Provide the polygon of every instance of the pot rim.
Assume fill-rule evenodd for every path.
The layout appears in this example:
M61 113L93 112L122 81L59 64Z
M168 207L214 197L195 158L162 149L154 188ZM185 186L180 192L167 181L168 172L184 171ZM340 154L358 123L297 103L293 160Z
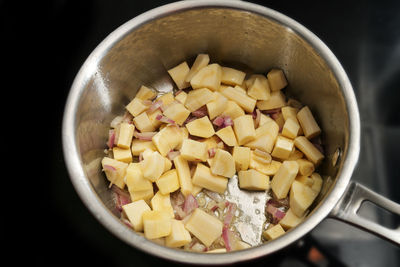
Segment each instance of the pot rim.
M227 264L255 259L272 253L291 244L306 234L319 224L323 219L327 217L344 193L350 180L358 159L360 147L360 121L357 103L350 81L338 60L330 50L316 35L296 21L276 11L260 5L240 1L208 0L201 1L182 1L169 4L152 9L130 20L108 35L93 51L82 66L74 80L69 93L64 111L62 130L62 139L65 162L73 185L83 202L101 224L119 238L128 244L140 250L161 258L184 263L212 265L221 264ZM176 13L197 8L224 8L235 9L254 13L277 22L287 27L311 45L321 56L332 71L336 78L345 100L348 113L349 129L348 151L344 155L344 162L333 187L319 207L313 211L305 221L283 236L265 244L250 249L219 254L194 253L165 247L150 241L128 229L119 219L110 212L97 195L86 176L82 166L82 162L77 149L75 131L77 123L75 116L83 89L96 68L97 64L110 48L132 31L153 20Z

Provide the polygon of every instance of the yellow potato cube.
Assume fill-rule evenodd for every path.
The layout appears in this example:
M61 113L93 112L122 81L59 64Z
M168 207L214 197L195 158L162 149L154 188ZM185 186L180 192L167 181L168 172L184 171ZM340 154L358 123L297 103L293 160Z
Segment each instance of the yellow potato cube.
M143 231L143 218L142 216L144 212L149 211L151 210L147 203L143 200L138 200L122 206L122 208L132 225L135 231L139 232Z
M192 192L193 188L192 180L191 179L191 175L188 163L181 155L179 155L173 159L174 164L177 171L181 189L182 195L186 196Z
M176 102L169 105L168 107L163 113L165 116L175 121L177 124L182 125L183 123L187 118L190 114L190 111L186 109L184 105L180 103Z
M249 167L255 169L260 172L266 175L275 175L279 169L282 163L278 161L273 160L269 163L265 162L265 160L260 158L254 151L251 151L250 162Z
M175 100L179 101L180 103L185 104L187 96L187 93L183 91L182 91L177 95L175 96Z
M324 156L307 138L303 136L298 136L300 137L296 137L294 141L294 145L302 152L303 152L306 157L315 165L317 165L323 160Z
M157 149L160 153L161 155L165 157L170 151L175 149L178 145L182 143L184 134L181 128L174 126L171 125L166 127L162 129L156 134L153 136L152 141Z
M318 173L313 173L310 178L313 180L313 184L312 184L311 188L316 194L317 196L320 192L322 187L323 181L321 177Z
M162 111L159 109L158 109L153 112L149 114L147 111L147 115L150 121L155 129L158 129L161 124L162 126L162 122L161 121L156 119L158 115L162 115Z
M268 80L267 79L264 75L260 74L253 74L248 78L250 79L245 80L244 84L247 89L251 88L251 87L257 78L261 81L264 87L268 87L269 88Z
M245 146L249 147L253 149L258 149L265 152L270 153L271 153L273 147L275 143L279 131L279 127L276 122L271 119L271 121L269 121L258 127L255 131L255 139L245 144Z
M216 148L218 147L218 143L220 142L219 138L216 136L214 135L210 137L205 139L201 140L201 142L205 143L207 147L207 151L208 150L211 148Z
M229 116L232 120L237 118L238 117L245 115L245 113L241 107L235 102L230 100L228 100L225 110L222 113L222 115L227 116Z
M198 71L203 68L207 66L210 60L209 55L207 54L198 54L190 70L185 79L186 82L190 82L191 80Z
M303 184L308 186L311 187L313 183L313 181L310 177L302 175L298 175L295 179L297 181L303 183Z
M291 118L288 118L285 122L283 126L282 133L282 135L288 138L293 139L298 135L300 129L300 125L297 122L297 121Z
M193 189L191 193L195 198L202 190L204 188L193 184Z
M133 121L133 122L137 129L138 129L142 132L151 132L155 131L154 125L153 124L149 118L146 112L144 112L134 118Z
M121 123L119 127L118 135L117 140L117 146L121 148L127 149L130 148L130 147L132 140L135 127L134 125L127 123Z
M206 67L200 69L193 77L190 81L190 83L193 89L204 88L208 88L216 92L219 88L221 83L222 72L221 68L218 64L214 63L214 64L207 65Z
M152 141L148 141L137 139L133 139L132 141L131 148L131 152L133 156L139 156L140 154L141 153L147 149L149 149L153 151L155 151L157 150Z
M144 232L146 238L149 239L154 239L164 237L170 235L172 226L171 223L172 218L171 220L169 213L164 211L145 211L142 215L143 220Z
M185 79L190 70L186 62L182 62L182 63L173 68L168 70L168 72L171 77L179 89L183 89L189 87L190 85L189 83L185 81Z
M282 235L286 233L280 224L276 224L276 225L270 228L263 232L263 237L268 240L272 240L277 238Z
M147 100L155 98L157 94L155 91L143 85L139 88L139 89L137 93L136 94L135 98L137 98L143 100Z
M236 146L238 145L237 142L232 126L228 126L221 129L215 133L226 145L231 146Z
M213 126L211 122L207 116L204 116L204 117L194 120L190 122L185 125L189 133L192 135L205 138L208 138L214 135L215 133Z
M163 211L167 212L170 216L172 218L174 218L175 217L173 209L171 203L170 198L170 194L168 193L164 195L159 190L153 197L151 200L151 206L153 211Z
M192 180L193 184L200 187L222 194L225 192L227 186L228 180L227 178L220 176L212 174L210 168L209 168L204 165L200 163L198 163Z
M251 152L250 148L247 147L235 146L233 149L232 155L235 161L236 170L238 171L243 170L247 170L249 166L250 162L250 158L251 156L250 152Z
M272 91L277 91L282 89L287 86L287 81L285 76L282 70L278 69L272 69L267 75L268 80L270 87Z
M239 186L241 189L256 190L265 190L269 189L269 176L263 174L253 169L248 169L250 170L243 171L239 171L238 174Z
M259 127L261 127L262 126L268 122L275 121L269 117L269 116L262 113L261 114L259 123Z
M294 148L289 156L288 160L295 160L303 158L304 154L295 148Z
M146 191L152 190L153 186L151 182L147 179L145 179L139 163L130 163L126 171L126 174L125 179L129 192Z
M268 83L269 82L263 82L261 79L257 78L256 78L251 86L251 87L248 88L247 93L248 95L257 100L268 100L270 97L270 89Z
M234 130L239 145L242 145L247 143L255 139L255 132L254 123L253 119L251 115L243 115L233 120L234 124Z
M271 154L274 157L285 160L286 159L288 159L293 149L294 145L294 141L285 137L281 136L278 136L276 140L275 146Z
M206 88L200 88L202 89L191 90L188 94L185 103L186 108L192 112L196 110L210 102L214 100L214 96L213 92Z
M233 248L233 250L242 250L247 249L252 247L248 244L242 241L238 240L234 243Z
M191 242L191 236L189 232L186 229L182 221L181 221L173 219L171 221L171 233L165 239L165 245L168 247L176 248L181 247Z
M314 118L308 106L304 106L297 114L297 118L300 124L306 138L310 139L317 136L321 133L321 130Z
M213 119L222 113L226 108L228 104L228 99L221 94L217 92L214 92L215 96L216 94L216 99L206 104L207 109L208 113L210 119Z
M208 157L208 153L206 144L193 140L189 139L185 139L183 142L182 147L180 151L183 158L189 161L206 161Z
M165 166L165 162L164 157L160 155L157 151L153 151L149 156L144 156L144 160L140 162L141 167L144 178L148 179L152 182L156 181L161 175L164 171Z
M136 97L126 106L126 108L131 115L135 117L142 113L144 111L148 109L149 107L149 106L144 104L142 100Z
M130 197L132 201L136 201L141 200L147 201L151 199L154 195L154 192L152 187L151 189L140 191L130 191Z
M285 95L280 91L272 91L268 100L261 100L257 101L257 108L261 110L268 110L282 107L286 105Z
M281 111L285 121L289 118L291 118L297 121L297 112L300 111L296 108L289 106L285 106L281 108Z
M284 161L280 167L278 171L274 176L271 183L271 188L274 193L278 199L281 199L286 197L292 184L296 177L298 172L298 165L296 161Z
M230 178L236 173L235 163L234 159L230 153L226 151L221 149L217 149L217 150L213 159L212 158L211 167L211 172L216 175L219 175Z
M198 208L192 213L185 226L187 230L200 240L208 248L217 238L221 236L222 232L223 224L219 219L213 216Z
M175 99L173 93L171 92L164 94L158 97L157 100L157 101L161 101L163 102L163 106L166 107L173 102L174 102Z
M226 67L221 67L222 71L221 82L225 84L232 85L240 85L243 83L246 73L243 72L232 68Z
M293 213L298 217L303 217L304 213L312 203L318 194L308 186L300 182L295 180L292 184L291 186L290 195L290 209L291 207Z
M123 189L125 186L124 178L126 173L126 170L128 166L128 164L108 157L104 157L101 162L103 170L105 173L107 178L110 182L110 183L114 184L120 188Z
M171 169L163 174L160 178L156 180L156 184L160 192L165 195L166 194L174 192L179 189L179 182L178 175L176 169Z
M163 172L169 171L172 167L172 163L168 158L164 158L165 165L164 166L164 170Z
M247 112L252 113L255 107L257 101L241 91L241 90L236 88L230 87L228 87L220 91L224 96L230 100L235 102Z
M314 172L315 168L313 163L305 159L300 159L296 160L299 166L299 173L300 175L309 176Z
M132 155L130 149L123 149L118 147L114 147L113 150L113 155L116 160L128 163L132 162Z
M188 139L189 135L189 133L187 129L188 128L182 127L180 129L181 134L181 138L180 141L176 147L176 150L180 150L182 146L183 142L183 140Z
M291 208L289 208L286 213L286 214L283 219L280 220L279 223L285 230L289 230L289 229L293 228L299 224L304 220L304 217L299 217L297 216L293 213Z

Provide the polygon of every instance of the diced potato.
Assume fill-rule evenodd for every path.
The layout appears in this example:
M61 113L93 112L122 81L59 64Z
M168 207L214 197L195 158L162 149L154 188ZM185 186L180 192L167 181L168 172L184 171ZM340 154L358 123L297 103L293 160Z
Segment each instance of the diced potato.
M300 159L296 160L299 166L299 174L306 176L309 176L314 172L315 168L313 163L305 159Z
M156 184L160 192L165 195L166 194L174 192L179 189L180 185L179 186L179 181L176 169L172 169L162 174L160 178L156 180Z
M183 91L180 92L180 93L175 96L175 100L181 102L179 103L185 104L187 97L187 93Z
M272 91L277 91L282 89L287 86L287 81L285 76L282 70L278 69L272 69L267 75L268 80L270 87Z
M211 148L216 148L218 147L218 143L220 142L219 138L216 136L214 135L210 137L205 139L201 140L201 142L205 143L207 147L207 151L208 150Z
M321 133L321 130L314 118L308 106L304 106L297 114L297 118L300 124L306 138L310 139L317 136Z
M251 245L248 244L242 241L238 240L234 243L233 248L233 250L242 250L246 249L251 248Z
M176 147L176 150L180 150L182 146L183 142L183 140L187 139L189 137L189 133L187 129L188 128L182 127L180 128L181 132L180 130L181 134L181 138L183 139L180 139L180 141Z
M233 120L237 118L238 117L245 115L245 113L241 107L235 102L230 100L228 100L225 110L221 113L223 114L221 115L228 116Z
M117 145L118 147L126 149L130 148L130 147L132 140L135 127L134 125L127 123L121 123L119 127L119 133L117 139Z
M271 154L272 156L283 160L288 159L293 149L294 145L294 141L285 137L281 136L278 136L276 140L275 146Z
M183 158L189 161L206 161L208 157L208 153L206 144L194 140L188 139L184 139L182 147L180 151Z
M141 153L147 149L154 151L156 150L156 148L153 143L152 141L148 141L137 139L133 139L131 146L131 152L133 156L139 156L140 154Z
M211 164L211 172L216 175L219 175L230 178L235 174L236 170L235 166L235 162L232 156L229 152L226 151L221 149L217 149L217 150Z
M165 244L167 247L171 247L176 248L183 246L191 242L191 236L189 232L186 229L182 221L181 221L173 219L171 221L171 234L166 237L165 240Z
M253 98L257 100L268 100L270 97L270 89L267 81L266 83L261 80L262 79L256 78L251 86L251 87L248 88L247 94Z
M309 207L312 203L316 197L317 195L314 190L313 190L308 186L305 185L295 180L292 184L291 186L290 195L289 202L290 200L290 209L291 207L293 213L298 217L303 217L304 213Z
M104 157L101 162L103 170L105 173L107 178L110 182L110 183L114 184L120 188L123 189L125 186L124 178L126 173L126 170L128 166L128 164L108 157Z
M243 72L232 68L226 67L222 67L222 73L221 82L225 84L232 85L240 85L243 83L246 73Z
M113 153L114 159L127 163L133 162L132 161L132 155L130 149L123 149L118 147L114 147L113 149Z
M153 188L152 182L147 179L145 179L139 163L131 163L126 170L126 174L125 179L128 189L129 192L145 191L152 190Z
M232 126L228 126L221 129L215 133L226 145L231 146L236 146L238 145L237 142Z
M182 195L186 196L192 192L193 188L189 166L187 160L186 160L180 155L173 159L174 164L177 171L181 189Z
M162 115L162 111L159 109L156 110L151 113L148 113L147 111L147 115L150 121L155 129L158 129L159 127L162 123L161 121L156 119L158 115Z
M280 91L272 91L268 100L261 100L257 101L257 108L261 110L268 110L282 107L286 105L285 95Z
M238 117L233 120L234 124L234 130L239 145L242 145L247 143L255 139L256 134L254 126L254 122L252 116L250 115L245 115Z
M297 122L297 121L291 118L287 118L283 126L282 133L282 135L288 138L293 139L298 135L300 129L300 125Z
M147 203L143 200L138 200L122 206L122 208L132 225L135 231L139 232L143 231L143 218L142 216L144 212L149 211L151 210Z
M152 182L156 181L161 175L164 171L165 164L165 160L163 156L161 156L157 151L153 151L148 157L144 156L144 160L140 162L140 163L144 178L148 179Z
M271 188L274 193L278 199L281 199L286 197L292 184L296 177L298 172L298 165L296 161L284 161L280 167L278 171L274 176L271 183Z
M144 112L134 118L133 120L134 124L138 130L139 129L142 132L151 132L155 131L154 125L153 124L149 118L146 112Z
M216 92L219 88L221 83L222 72L221 68L218 64L214 63L214 64L207 65L207 66L199 70L193 77L190 82L191 85L193 89L204 88L208 88Z
M258 80L261 81L264 87L268 87L269 88L268 80L267 79L264 75L260 74L253 74L244 82L245 88L249 89L252 86L256 79L260 79Z
M283 219L280 220L279 223L285 230L289 230L289 229L293 228L299 224L304 220L304 217L299 217L297 216L293 213L291 208L289 208L286 213L286 214Z
M144 232L146 238L149 239L154 239L167 236L171 234L171 219L169 213L164 211L145 211L142 215L143 220Z
M183 139L183 136L182 129L178 127L174 126L167 126L159 131L158 133L153 136L152 141L157 149L160 153L161 155L165 157L170 151L175 149L178 145L182 143Z
M317 196L320 192L322 187L323 181L321 177L318 173L313 173L310 178L313 180L313 184L312 184L311 188L316 194Z
M147 201L151 199L154 195L154 192L152 187L151 189L140 191L130 191L130 197L132 201L136 201L141 200Z
M143 100L147 100L155 98L157 94L156 93L155 91L143 85L139 88L139 89L137 93L136 94L135 98L137 98Z
M131 115L135 117L142 113L144 111L148 109L149 107L149 106L144 104L142 100L136 97L126 106L126 108Z
M223 225L221 221L217 218L213 216L198 208L192 213L185 226L187 230L200 240L208 248L217 238L221 236L222 232Z
M268 240L272 240L277 238L282 235L286 233L280 224L276 224L276 225L270 228L263 232L263 237Z
M196 110L210 102L214 100L214 96L213 92L206 88L199 88L201 89L191 90L188 94L185 104L186 108L192 112Z
M247 112L252 113L255 107L257 101L254 99L248 96L240 90L236 88L230 87L228 87L223 90L219 90L224 96L230 100L235 102Z
M259 123L259 127L260 127L267 123L268 122L275 121L269 117L269 116L262 113L261 114Z
M282 163L278 161L272 160L271 163L267 163L259 160L259 156L258 156L253 152L255 151L251 151L251 154L249 167L255 169L260 172L266 175L275 175L279 169Z
M222 113L226 108L228 104L228 99L224 96L218 92L214 92L215 96L216 94L216 99L206 104L209 117L211 120L213 119Z
M269 176L263 174L253 169L251 169L244 171L238 171L239 186L241 189L256 190L265 190L269 189Z
M203 68L207 66L210 60L209 55L207 54L198 54L190 70L185 79L186 82L190 82L191 80L198 71Z
M297 181L302 183L307 186L311 187L312 186L314 181L310 177L302 175L298 175L295 179Z
M161 101L163 102L163 106L166 107L173 102L175 101L174 96L172 92L170 92L165 94L164 94L158 97L157 100L157 101Z
M271 119L271 120L258 127L255 131L255 139L252 141L245 144L245 146L249 147L253 149L258 149L265 152L270 153L271 153L272 150L274 146L279 131L279 127L275 121Z
M215 133L213 126L210 120L209 120L208 116L204 116L204 117L194 120L190 122L185 125L189 133L192 135L205 138L208 138L214 135Z
M190 85L189 83L185 81L185 79L190 70L186 62L186 61L167 71L179 89L183 89L189 87Z
M289 106L285 106L281 108L281 111L285 121L289 118L291 118L297 121L297 112L300 111L296 108Z
M250 152L251 152L250 148L246 147L239 146L235 146L233 149L232 155L235 161L236 170L239 171L243 170L243 171L248 169L250 163L250 159L251 155Z
M192 183L197 186L203 188L205 188L212 191L223 194L225 191L227 187L228 179L222 176L212 174L210 168L200 163L198 163L194 174L192 179Z
M215 249L207 251L205 252L208 253L213 253L211 254L218 253L225 253L227 252L225 248L218 248L220 249Z
M303 136L298 136L300 137L296 137L294 141L294 145L302 152L303 152L306 157L315 165L317 165L323 160L324 156L307 138Z
M153 197L151 200L151 206L153 211L163 211L167 212L170 216L172 218L174 218L175 217L173 208L172 207L170 199L170 194L168 193L164 195L159 190Z
M196 185L193 184L193 188L191 194L195 197L202 191L203 187Z
M288 160L297 160L303 158L304 154L300 151L295 148L294 148L289 156Z
M164 110L163 114L167 117L175 121L177 124L182 125L188 117L190 115L190 111L187 109L186 109L184 105L178 102L174 102L176 103L172 103Z

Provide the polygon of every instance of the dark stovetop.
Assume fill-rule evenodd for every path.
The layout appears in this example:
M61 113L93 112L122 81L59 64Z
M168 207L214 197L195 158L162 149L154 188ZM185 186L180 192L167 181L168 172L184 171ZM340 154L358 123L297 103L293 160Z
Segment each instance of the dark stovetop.
M59 1L34 1L22 4L18 1L0 1L2 41L17 49L20 56L25 59L27 54L33 55L25 70L27 78L13 80L20 83L36 84L33 94L29 87L25 98L34 109L47 111L44 122L35 118L34 124L43 134L41 165L35 165L42 169L35 183L35 209L24 209L24 228L28 233L23 240L25 254L30 263L45 265L73 265L90 262L93 266L97 265L122 266L175 265L133 249L112 235L90 214L73 189L64 165L61 143L61 122L63 109L70 86L81 65L96 45L121 24L143 12L169 1ZM252 1L279 11L293 18L311 30L325 42L342 63L350 78L357 96L362 122L362 145L359 163L353 178L396 202L400 202L400 158L397 153L400 149L400 113L396 107L400 97L400 1L365 1L358 3L351 1L317 1L313 2L265 1ZM292 246L266 258L255 261L255 265L294 266L400 266L400 249L392 244L340 222L327 219L301 241ZM365 215L380 222L397 227L399 221L380 211L371 208L363 211ZM36 69L32 64L41 64L42 69ZM314 259L320 259L317 263L309 260ZM21 66L14 62L12 66Z

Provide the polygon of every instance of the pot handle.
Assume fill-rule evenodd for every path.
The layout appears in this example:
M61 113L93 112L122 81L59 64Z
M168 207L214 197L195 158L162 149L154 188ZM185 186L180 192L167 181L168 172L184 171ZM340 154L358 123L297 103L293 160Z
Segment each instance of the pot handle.
M400 246L400 226L395 229L390 229L363 217L357 214L361 206L364 201L369 201L386 210L396 215L400 215L400 205L376 193L362 185L356 182L351 182L346 191L335 207L331 212L329 216L332 218L340 220L355 226L383 238Z

